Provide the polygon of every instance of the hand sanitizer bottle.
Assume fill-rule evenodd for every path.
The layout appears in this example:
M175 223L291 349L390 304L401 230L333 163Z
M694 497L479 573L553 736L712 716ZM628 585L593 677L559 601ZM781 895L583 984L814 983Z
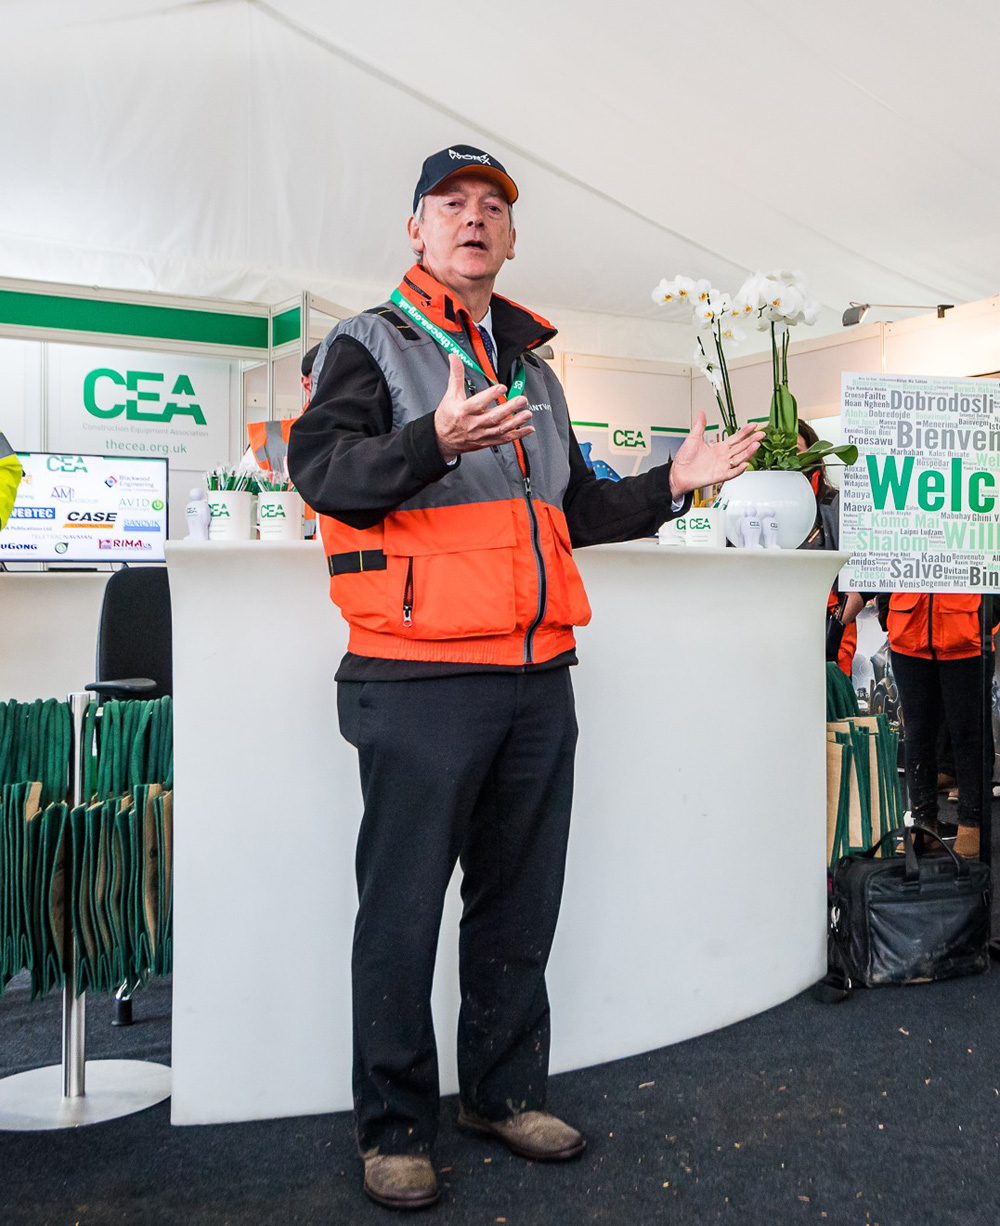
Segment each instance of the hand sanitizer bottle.
M764 549L779 549L778 534L778 524L773 507L765 507L761 509L760 516L762 524L762 541Z
M761 549L760 539L762 526L757 514L757 507L751 505L746 508L746 514L741 518L739 531L741 547L748 549Z
M196 540L208 540L211 514L204 490L200 488L195 488L190 491L190 500L186 507L187 539Z

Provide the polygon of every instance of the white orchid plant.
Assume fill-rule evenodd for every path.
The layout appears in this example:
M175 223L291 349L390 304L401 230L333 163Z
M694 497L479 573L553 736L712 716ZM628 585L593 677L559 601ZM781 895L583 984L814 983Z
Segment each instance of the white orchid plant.
M798 406L788 387L788 351L790 328L798 323L813 324L818 315L820 306L808 298L801 273L778 270L753 273L733 296L712 287L708 281L682 276L661 280L651 294L657 305L690 310L697 332L693 360L713 385L725 433L732 436L738 428L726 355L726 344L738 344L744 337L740 324L752 323L759 331L770 331L772 355L773 387L769 418L762 443L748 465L752 469L814 470L830 455L849 465L857 461L857 448L818 441L803 452L798 452Z

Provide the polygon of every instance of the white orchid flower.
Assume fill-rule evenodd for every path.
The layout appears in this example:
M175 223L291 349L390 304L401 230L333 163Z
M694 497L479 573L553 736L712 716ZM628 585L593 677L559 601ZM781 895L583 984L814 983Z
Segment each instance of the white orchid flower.
M672 284L665 279L662 279L653 289L651 295L653 302L658 305L668 305L674 298L672 291Z
M730 341L734 344L739 344L744 340L745 336L744 331L734 323L730 322L725 324L720 324L720 337L724 340Z
M695 282L692 288L692 300L699 302L707 302L714 291L709 281L703 279Z
M758 310L764 305L763 284L767 279L764 273L755 272L744 281L736 295L735 302L739 305L740 313L749 314L754 310Z
M716 317L729 313L732 308L732 300L730 295L722 291L712 289L707 300Z
M820 303L814 301L810 301L805 304L803 315L803 322L808 326L814 325L819 315L821 308Z
M694 319L696 326L704 329L708 329L712 327L715 321L716 313L709 301L706 299L694 302Z
M773 312L790 324L798 323L803 316L805 301L803 294L796 287L785 284L771 305Z
M718 391L722 390L724 382L719 364L707 356L700 343L695 346L693 353L694 363Z
M679 275L670 280L663 279L653 290L652 295L653 301L659 305L691 304L695 297L695 281L691 278Z

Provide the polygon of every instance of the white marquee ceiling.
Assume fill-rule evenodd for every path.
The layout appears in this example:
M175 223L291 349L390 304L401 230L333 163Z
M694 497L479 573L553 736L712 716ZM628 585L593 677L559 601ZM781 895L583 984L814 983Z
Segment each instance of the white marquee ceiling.
M988 298L1000 288L1000 163L997 147L999 7L991 0L844 0L836 6L789 0L715 0L715 4L513 0L499 6L324 0L0 0L0 275L273 301L305 287L357 309L381 299L410 260L403 229L420 163L425 155L456 141L485 147L504 162L520 185L518 258L501 275L500 290L551 316L569 349L688 360L689 332L654 307L648 294L660 277L686 271L732 290L756 267L802 268L826 309L815 332L835 330L848 300L931 304Z

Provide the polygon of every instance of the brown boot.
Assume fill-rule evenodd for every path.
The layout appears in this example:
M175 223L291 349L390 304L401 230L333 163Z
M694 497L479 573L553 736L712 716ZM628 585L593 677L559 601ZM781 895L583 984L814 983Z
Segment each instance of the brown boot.
M364 1191L371 1199L384 1206L404 1210L415 1210L427 1207L437 1202L440 1196L435 1172L429 1158L422 1155L386 1155L374 1154L364 1157Z
M500 1141L512 1152L519 1156L538 1161L562 1161L576 1157L584 1150L587 1142L580 1132L548 1112L542 1111L528 1111L497 1121L489 1121L460 1106L458 1118L459 1128L467 1132L490 1136Z
M980 830L979 826L959 825L958 832L953 848L955 853L966 858L979 859L980 851Z

